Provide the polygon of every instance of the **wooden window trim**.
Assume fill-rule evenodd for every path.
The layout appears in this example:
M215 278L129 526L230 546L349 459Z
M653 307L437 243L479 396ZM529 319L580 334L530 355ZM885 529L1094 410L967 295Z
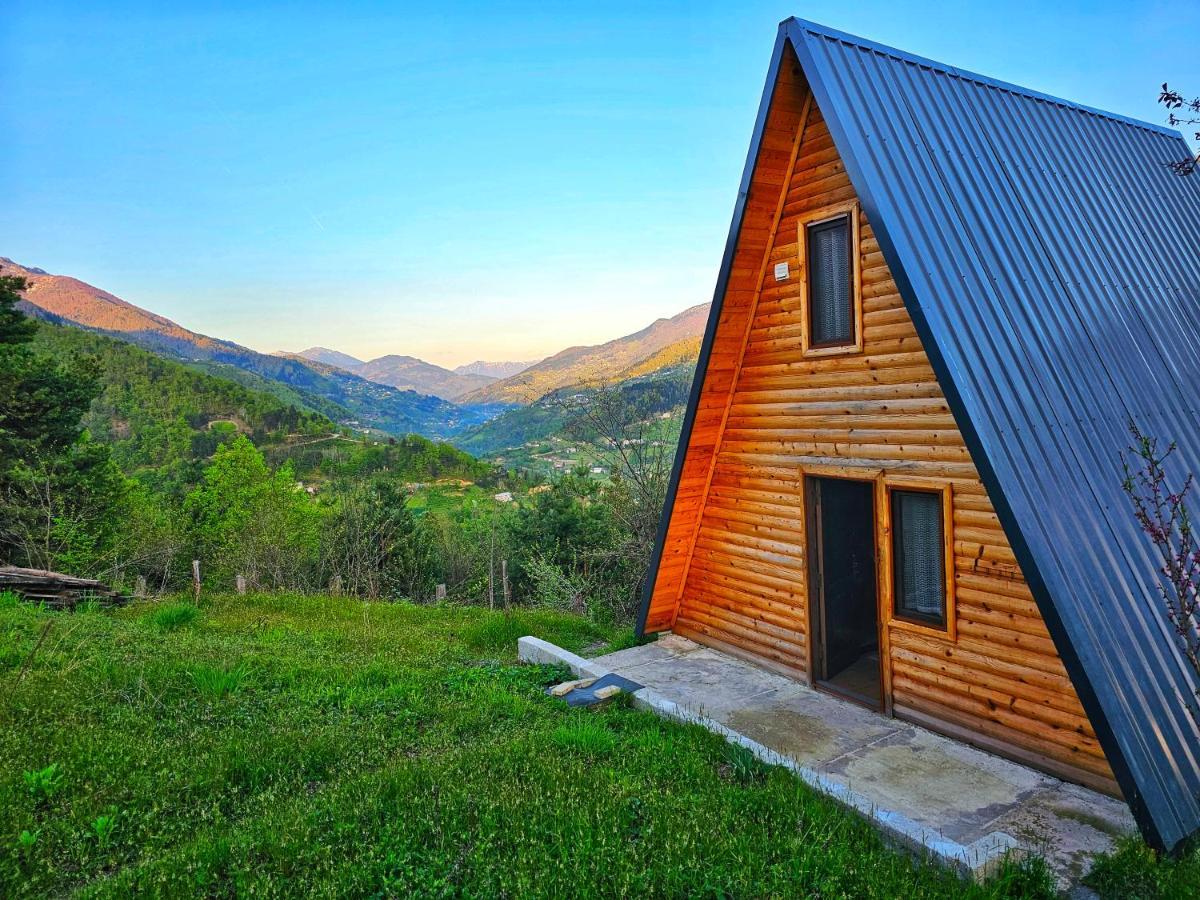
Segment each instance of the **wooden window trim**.
M849 480L874 482L882 476L884 470L878 466L862 466L827 464L811 464L805 463L800 466L802 476L808 476L826 478L840 478Z
M879 545L883 571L882 590L884 615L889 628L935 637L955 642L957 638L957 628L953 526L953 501L952 488L949 483L909 478L886 477L883 483L883 501L879 513L882 532ZM892 513L892 495L894 491L911 491L940 494L942 503L942 512L945 597L945 625L941 626L905 617L897 611L894 580L894 549Z
M802 216L798 224L798 267L801 304L802 354L805 358L859 354L864 348L863 324L860 205L856 199L846 202L821 208ZM846 216L850 224L852 317L854 336L853 342L830 345L812 345L810 336L809 276L807 263L808 227L822 224Z

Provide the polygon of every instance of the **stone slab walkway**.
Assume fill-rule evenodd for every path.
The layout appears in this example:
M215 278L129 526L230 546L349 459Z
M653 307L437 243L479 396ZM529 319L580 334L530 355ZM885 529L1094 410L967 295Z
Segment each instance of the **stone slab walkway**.
M766 761L789 766L804 780L868 817L893 838L934 855L974 876L986 874L1007 851L1032 851L1044 857L1065 890L1077 886L1095 854L1109 850L1117 837L1137 830L1127 807L1120 801L815 690L803 684L677 636L666 635L657 642L586 660L533 638L521 639L521 659L565 663L581 674L598 675L613 672L647 686L635 695L635 703L671 718L697 722L749 748Z

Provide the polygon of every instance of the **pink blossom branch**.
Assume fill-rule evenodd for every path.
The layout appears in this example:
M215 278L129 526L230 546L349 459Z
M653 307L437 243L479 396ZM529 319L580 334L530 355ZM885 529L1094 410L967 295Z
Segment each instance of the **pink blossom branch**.
M1124 471L1123 488L1132 500L1135 519L1157 549L1161 559L1159 591L1164 603L1167 618L1189 663L1200 679L1200 550L1187 505L1187 499L1195 480L1190 473L1179 490L1172 490L1167 480L1165 463L1176 450L1174 442L1160 453L1157 439L1143 435L1134 423L1129 426L1135 444L1121 455Z

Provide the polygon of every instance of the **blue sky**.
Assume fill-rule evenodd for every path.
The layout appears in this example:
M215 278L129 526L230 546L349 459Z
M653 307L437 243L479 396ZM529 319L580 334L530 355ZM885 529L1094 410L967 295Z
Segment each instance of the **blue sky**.
M363 356L405 352L447 365L478 358L533 359L572 344L605 341L710 297L777 22L795 14L953 64L1139 118L1161 121L1155 90L1163 80L1200 94L1200 3L986 3L820 2L525 4L276 3L64 4L7 0L0 24L0 256L81 278L198 330L267 351L321 344Z

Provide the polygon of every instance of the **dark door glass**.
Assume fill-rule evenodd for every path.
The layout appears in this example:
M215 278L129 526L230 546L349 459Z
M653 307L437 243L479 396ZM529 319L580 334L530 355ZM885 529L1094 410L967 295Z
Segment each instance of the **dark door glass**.
M843 479L820 479L821 560L824 655L824 678L830 679L878 646L874 538L873 484Z

